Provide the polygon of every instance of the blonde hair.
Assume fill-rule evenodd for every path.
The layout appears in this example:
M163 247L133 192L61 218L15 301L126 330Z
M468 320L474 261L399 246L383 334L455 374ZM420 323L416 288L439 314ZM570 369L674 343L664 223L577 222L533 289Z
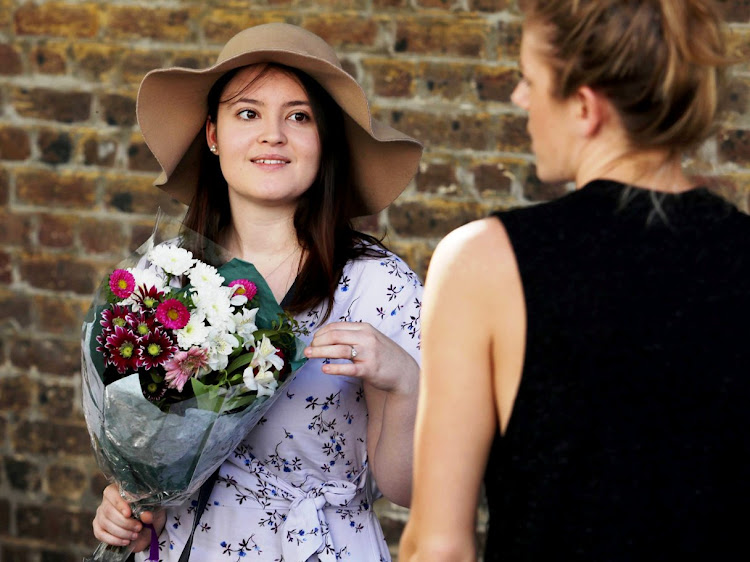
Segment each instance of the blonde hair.
M676 153L694 147L711 134L719 108L725 68L731 62L726 54L721 19L712 0L520 0L528 25L540 25L547 43L546 53L554 72L553 95L564 100L583 85L605 94L617 111L634 148L661 148Z

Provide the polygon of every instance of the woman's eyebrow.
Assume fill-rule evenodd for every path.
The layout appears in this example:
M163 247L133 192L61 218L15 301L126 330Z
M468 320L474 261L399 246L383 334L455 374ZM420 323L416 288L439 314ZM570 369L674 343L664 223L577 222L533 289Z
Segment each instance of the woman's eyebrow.
M256 105L262 107L266 105L263 101L258 100L251 98L240 98L231 103L232 105L243 104L247 104ZM303 100L293 100L284 103L282 107L310 106L310 102Z

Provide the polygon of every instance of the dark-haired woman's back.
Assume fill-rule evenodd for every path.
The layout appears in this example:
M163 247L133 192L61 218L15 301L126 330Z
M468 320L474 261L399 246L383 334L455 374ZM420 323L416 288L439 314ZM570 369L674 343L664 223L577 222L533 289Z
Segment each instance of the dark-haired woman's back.
M485 560L734 560L750 549L743 537L750 494L747 432L750 420L750 218L703 188L669 195L598 180L554 203L498 214L513 245L524 289L528 324L523 374L506 432L495 437L485 478L491 514Z

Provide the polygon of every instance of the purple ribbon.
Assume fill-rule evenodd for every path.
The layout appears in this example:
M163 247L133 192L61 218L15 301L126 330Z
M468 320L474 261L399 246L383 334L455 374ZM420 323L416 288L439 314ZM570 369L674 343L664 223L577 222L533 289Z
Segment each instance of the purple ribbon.
M153 525L151 524L145 524L143 525L151 530L151 535L149 557L147 558L147 562L159 562L159 551L158 536Z

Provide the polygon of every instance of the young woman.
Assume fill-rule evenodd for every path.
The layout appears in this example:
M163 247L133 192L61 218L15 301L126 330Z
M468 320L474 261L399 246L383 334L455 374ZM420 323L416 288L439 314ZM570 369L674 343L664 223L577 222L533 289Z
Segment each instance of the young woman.
M165 171L156 184L190 205L184 224L225 248L230 256L253 262L285 309L292 312L311 333L305 353L309 359L286 392L223 465L189 549L191 560L238 560L249 554L263 560L389 560L389 553L371 504L381 494L402 505L409 504L413 428L418 387L421 284L415 274L396 256L350 226L350 217L381 211L405 188L417 169L422 147L414 140L372 119L363 91L342 68L334 52L320 37L288 24L268 24L244 30L227 43L214 67L199 71L175 68L151 72L139 90L138 117L144 137ZM120 546L134 541L137 552L148 544L150 531L134 520L114 485L107 488L93 524L96 538ZM178 560L189 538L196 508L189 504L142 516L144 524L153 521L160 534L161 560ZM191 248L201 258L205 258L199 245Z
M423 373L416 433L414 490L411 517L401 541L402 562L475 561L476 504L484 474L490 517L484 561L614 560L728 560L748 557L742 514L750 498L747 427L750 422L750 353L747 342L750 313L750 218L690 179L681 169L681 155L709 136L716 115L721 69L726 63L719 18L708 0L559 0L526 0L520 64L523 76L511 99L528 113L528 128L542 181L574 181L577 190L551 203L501 213L458 229L440 243L430 265L424 302Z

